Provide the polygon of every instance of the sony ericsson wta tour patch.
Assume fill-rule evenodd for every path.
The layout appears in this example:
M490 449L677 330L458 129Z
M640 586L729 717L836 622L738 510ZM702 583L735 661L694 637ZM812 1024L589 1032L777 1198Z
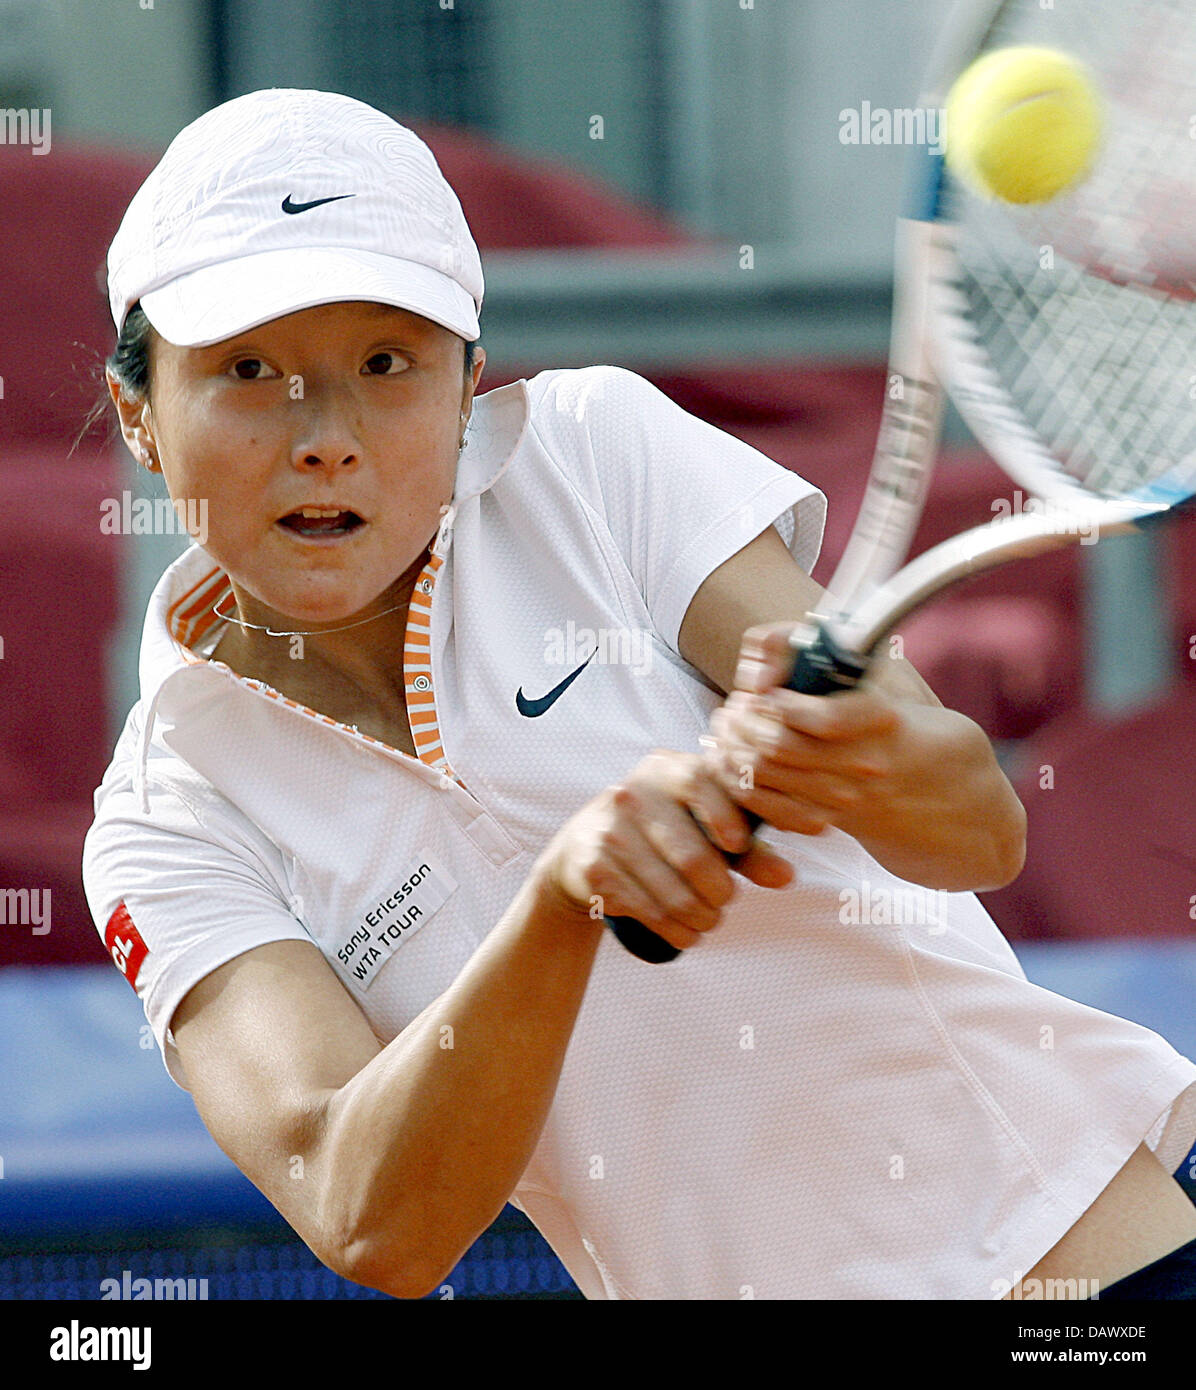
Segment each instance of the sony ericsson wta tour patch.
M417 857L414 867L381 899L367 908L346 939L336 950L336 958L342 975L358 989L368 989L383 966L397 948L430 920L458 886L439 861L429 853Z

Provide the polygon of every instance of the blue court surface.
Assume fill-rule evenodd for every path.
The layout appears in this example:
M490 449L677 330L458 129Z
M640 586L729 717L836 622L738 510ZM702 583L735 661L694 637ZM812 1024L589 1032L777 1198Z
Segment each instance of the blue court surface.
M312 1298L381 1297L326 1271L206 1133L189 1096L170 1082L136 1001L116 971L101 967L5 968L0 976L0 1298L97 1298L105 1278L205 1278L208 1298ZM1026 944L1016 948L1027 974L1035 983L1155 1029L1183 1054L1196 1057L1196 942L1127 942L1109 944ZM562 1267L526 1219L511 1207L471 1249L436 1296L474 1298L565 1298L578 1296ZM1188 1163L1178 1173L1189 1186Z

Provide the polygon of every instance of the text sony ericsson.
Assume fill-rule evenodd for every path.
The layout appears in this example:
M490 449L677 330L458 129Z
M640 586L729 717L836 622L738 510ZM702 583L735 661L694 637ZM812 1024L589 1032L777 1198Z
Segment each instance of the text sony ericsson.
M430 866L425 863L421 865L409 879L389 898L377 904L373 910L365 914L365 922L372 927L379 925L383 915L394 910L430 871Z
M410 894L413 890L431 871L430 866L425 862L388 898L379 902L375 907L365 914L364 923L358 926L345 946L338 950L337 955L343 964L349 964L359 945L364 945L369 939L370 934L366 927L376 928L380 924L385 916L396 909Z

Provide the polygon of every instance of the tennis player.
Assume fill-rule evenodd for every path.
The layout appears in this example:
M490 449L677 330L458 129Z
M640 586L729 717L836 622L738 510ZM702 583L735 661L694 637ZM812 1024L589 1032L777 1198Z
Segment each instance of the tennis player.
M145 616L138 701L99 791L83 864L91 909L113 959L140 996L171 1078L188 1090L216 1140L332 1269L403 1298L433 1292L509 1199L530 1215L590 1299L995 1298L1058 1279L1059 1296L1089 1297L1132 1275L1172 1294L1196 1245L1196 1212L1170 1175L1196 1138L1196 1067L1148 1030L1034 987L972 894L1016 876L1023 856L1023 812L975 724L943 708L906 662L888 662L870 689L822 701L781 691L785 632L812 607L825 500L811 484L681 410L635 374L609 367L549 372L479 396L482 266L457 200L421 141L375 109L337 94L270 89L218 106L181 132L131 204L109 253L109 291L119 339L107 376L125 441L175 498L207 500L207 534L164 573ZM639 917L685 953L666 967L639 962L603 928L602 913ZM723 854L748 847L745 807L768 821L733 874Z

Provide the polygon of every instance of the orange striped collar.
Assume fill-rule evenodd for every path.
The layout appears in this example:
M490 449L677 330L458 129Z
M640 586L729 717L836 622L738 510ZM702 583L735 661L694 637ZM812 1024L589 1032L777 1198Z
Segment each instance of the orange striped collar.
M433 551L414 587L408 611L404 647L404 685L408 717L417 754L426 765L455 778L444 751L435 694L431 657L431 611L436 581L446 557ZM165 629L175 649L178 668L207 662L193 650L229 620L216 615L233 592L227 573L200 551L189 568L199 573L187 575L180 593L165 608ZM261 682L232 674L236 680L326 724L348 729L329 717L288 698ZM370 743L382 742L352 729L352 733Z

